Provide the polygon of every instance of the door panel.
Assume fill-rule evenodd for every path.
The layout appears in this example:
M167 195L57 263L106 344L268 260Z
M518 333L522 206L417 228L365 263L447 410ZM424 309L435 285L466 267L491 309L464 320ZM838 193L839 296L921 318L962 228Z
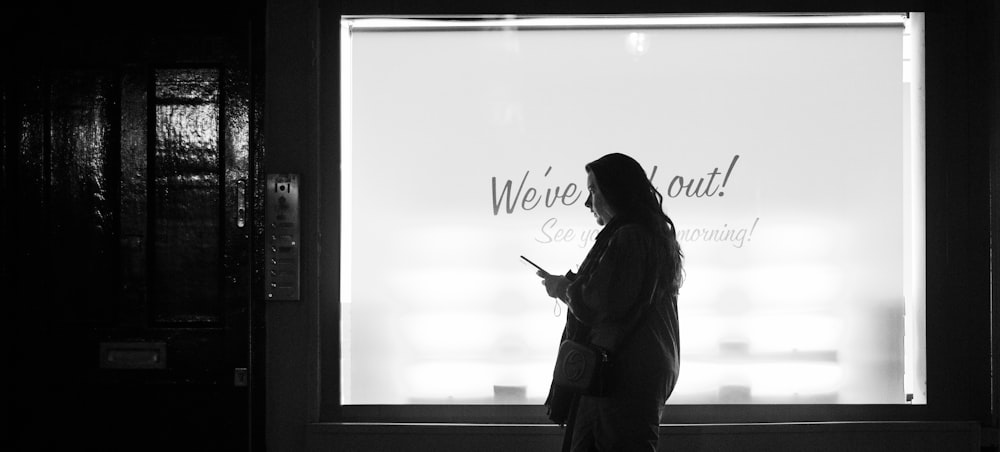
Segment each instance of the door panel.
M109 324L113 319L114 305L106 301L115 299L116 269L115 239L118 218L116 181L117 175L112 116L115 84L110 71L67 70L49 74L46 93L48 102L46 127L48 131L42 139L47 141L47 159L48 221L51 251L50 263L53 274L62 275L65 283L50 285L54 300L62 300L59 313L65 323Z
M223 236L221 175L225 170L220 153L220 82L218 69L179 68L154 70L153 120L155 133L152 166L153 191L151 210L152 223L151 274L151 314L156 324L165 325L197 324L201 328L217 327L221 321L221 240Z

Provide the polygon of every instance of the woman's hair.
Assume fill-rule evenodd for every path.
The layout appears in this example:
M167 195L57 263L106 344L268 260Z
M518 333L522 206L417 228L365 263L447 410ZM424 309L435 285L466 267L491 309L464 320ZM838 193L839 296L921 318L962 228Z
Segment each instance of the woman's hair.
M643 168L635 159L620 153L610 153L586 165L586 170L592 172L602 195L613 210L616 218L626 222L642 224L665 239L670 264L668 269L675 288L679 288L683 278L683 254L678 243L674 223L662 208L662 196L649 180Z

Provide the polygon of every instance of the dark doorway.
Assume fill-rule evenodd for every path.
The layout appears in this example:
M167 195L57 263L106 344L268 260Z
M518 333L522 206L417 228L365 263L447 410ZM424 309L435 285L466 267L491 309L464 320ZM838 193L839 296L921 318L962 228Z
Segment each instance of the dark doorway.
M250 450L262 447L260 365L254 342L261 339L262 322L255 302L254 245L260 238L260 156L262 3L181 2L113 10L87 5L49 2L4 12L3 76L0 97L3 203L3 232L7 239L3 262L8 342L12 350L9 409L15 450L49 450L64 447L99 450Z

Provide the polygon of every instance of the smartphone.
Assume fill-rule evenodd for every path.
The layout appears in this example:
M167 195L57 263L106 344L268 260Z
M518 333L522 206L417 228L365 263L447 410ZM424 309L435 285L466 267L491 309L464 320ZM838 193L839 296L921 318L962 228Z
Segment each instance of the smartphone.
M546 274L547 275L550 273L548 272L533 262L522 255L519 257L522 259L533 266L540 271Z

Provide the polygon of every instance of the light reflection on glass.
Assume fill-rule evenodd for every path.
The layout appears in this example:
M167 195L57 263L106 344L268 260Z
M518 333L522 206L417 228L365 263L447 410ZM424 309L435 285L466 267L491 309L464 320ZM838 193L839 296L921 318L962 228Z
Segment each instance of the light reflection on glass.
M646 34L641 32L631 32L627 34L626 47L627 52L635 56L640 56L646 53L649 43Z

